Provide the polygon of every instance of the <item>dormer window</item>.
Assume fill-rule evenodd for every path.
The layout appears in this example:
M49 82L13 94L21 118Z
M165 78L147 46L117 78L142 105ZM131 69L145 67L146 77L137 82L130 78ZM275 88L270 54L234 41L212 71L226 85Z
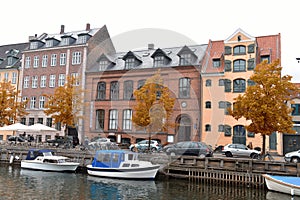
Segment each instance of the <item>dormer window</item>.
M154 58L154 62L153 66L156 67L161 67L165 65L165 58L162 54L161 56L155 56Z
M38 42L36 41L32 42L30 44L30 49L37 49L38 47Z
M13 57L8 57L7 60L7 64L8 66L12 66L13 62Z
M213 67L217 68L221 66L221 64L220 59L213 59Z
M61 41L61 45L69 45L69 37L63 37Z
M192 57L190 53L183 53L185 54L181 54L180 57L180 65L190 65L192 62Z
M53 40L47 40L46 43L46 47L52 47L53 45Z
M108 65L108 61L106 60L100 60L99 63L99 70L101 71L105 71Z
M78 37L78 42L79 44L83 44L87 42L87 35L82 35Z
M127 58L125 61L125 69L131 69L135 67L135 58Z

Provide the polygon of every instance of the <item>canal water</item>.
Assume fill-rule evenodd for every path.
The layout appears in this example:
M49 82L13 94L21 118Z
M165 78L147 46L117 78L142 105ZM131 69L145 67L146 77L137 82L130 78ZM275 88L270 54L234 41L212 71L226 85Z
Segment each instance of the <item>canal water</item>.
M225 200L253 200L268 199L277 200L292 199L290 195L281 194L260 189L256 189L239 186L233 186L208 183L196 183L181 179L167 179L161 175L154 181L137 181L127 180L109 179L96 177L92 177L86 174L78 173L66 173L44 172L20 169L18 166L11 166L0 163L0 200L43 200L45 199L50 200L54 199L69 200L143 200ZM295 196L294 199L300 199Z

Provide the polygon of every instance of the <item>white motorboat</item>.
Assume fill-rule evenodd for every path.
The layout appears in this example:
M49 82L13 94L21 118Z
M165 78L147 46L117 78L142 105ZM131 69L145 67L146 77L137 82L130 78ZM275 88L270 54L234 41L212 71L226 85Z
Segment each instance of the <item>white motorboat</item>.
M63 172L67 171L71 172L75 172L80 163L75 162L71 162L69 158L64 156L56 156L53 151L46 149L30 149L27 154L27 156L25 160L21 160L21 168L28 169L37 170L48 171Z
M161 165L155 165L148 161L142 161L138 159L138 154L133 152L121 150L97 150L91 165L87 165L87 171L89 175L104 177L114 178L129 179L154 179Z
M300 196L300 177L290 176L277 176L273 175L263 174L267 187L269 190L283 193L289 194L293 196L296 195Z

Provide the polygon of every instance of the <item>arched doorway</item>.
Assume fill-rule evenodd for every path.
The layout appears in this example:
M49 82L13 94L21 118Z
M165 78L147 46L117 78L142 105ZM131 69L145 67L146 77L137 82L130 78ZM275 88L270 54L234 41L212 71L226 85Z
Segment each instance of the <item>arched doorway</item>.
M233 136L232 140L234 144L245 144L246 146L246 131L244 126L242 125L237 125L233 127Z
M178 125L176 130L177 138L177 142L183 141L187 141L191 140L191 120L189 116L185 115L179 115L181 116L177 117L176 122Z

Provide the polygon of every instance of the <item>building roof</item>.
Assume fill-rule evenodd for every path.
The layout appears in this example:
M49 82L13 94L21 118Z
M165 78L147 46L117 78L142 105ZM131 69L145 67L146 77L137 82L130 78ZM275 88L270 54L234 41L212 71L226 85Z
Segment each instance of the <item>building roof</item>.
M161 67L172 67L179 66L180 64L180 54L182 49L188 47L188 49L190 49L192 55L196 58L193 63L189 64L192 65L199 66L199 63L202 59L207 46L208 45L204 44L202 45L195 45L175 47L165 48L151 48L140 50L134 50L127 52L118 52L113 55L110 56L110 62L114 63L112 66L105 70L124 70L125 68L125 62L126 58L130 55L134 55L134 57L136 57L139 62L139 64L135 67L132 69L140 69L153 68L154 62L154 56L158 53L162 53L160 54L166 56L168 63ZM90 72L95 72L99 71L99 66L97 65L95 66L88 71ZM103 58L103 55L99 55L102 56Z
M12 44L0 46L0 69L4 69L11 68L11 67L16 68L21 67L21 63L20 61L22 57L22 51L28 47L29 43L19 43L17 44ZM12 64L10 64L8 63L8 59L9 57L13 57L14 58Z

